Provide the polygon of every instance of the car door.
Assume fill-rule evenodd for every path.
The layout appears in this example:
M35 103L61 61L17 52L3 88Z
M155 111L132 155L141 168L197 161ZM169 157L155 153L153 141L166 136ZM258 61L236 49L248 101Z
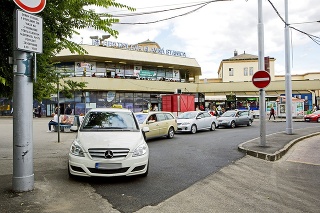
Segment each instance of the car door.
M162 113L158 113L156 114L157 118L157 122L159 130L159 135L166 135L167 133L168 127L168 123L164 114Z
M210 127L211 123L211 115L209 113L205 112L203 112L203 128L207 128L206 129Z
M244 111L237 112L239 113L239 125L246 125L248 122L249 117L248 116L248 112Z
M201 112L199 113L198 114L196 118L196 122L198 129L204 129L206 124L205 117L203 113Z
M160 135L159 132L159 125L156 119L152 119L155 121L149 121L151 116L154 116L152 117L156 118L156 115L154 114L149 114L147 120L146 118L146 123L149 128L149 132L146 133L146 137L149 138L158 137Z

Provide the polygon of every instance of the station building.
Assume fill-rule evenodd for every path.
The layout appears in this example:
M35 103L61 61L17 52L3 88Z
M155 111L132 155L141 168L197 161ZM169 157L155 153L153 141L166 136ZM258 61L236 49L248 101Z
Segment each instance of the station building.
M149 40L133 45L105 40L101 41L97 40L92 43L96 45L81 45L87 52L87 54L81 55L72 53L68 50L63 50L51 60L56 63L56 72L67 72L72 80L80 82L87 82L86 88L82 91L75 92L73 99L68 99L60 96L60 106L62 113L65 105L70 103L74 109L76 114L83 113L91 108L102 107L108 107L114 104L119 104L136 112L156 106L161 110L161 95L165 94L184 93L196 95L196 102L205 102L204 97L199 91L199 84L201 73L201 68L196 59L187 57L186 53L180 51L162 48L156 43ZM47 115L51 114L57 103L57 97L53 95L52 100L45 102Z
M88 53L80 55L64 49L51 60L56 63L56 72L67 72L70 79L80 82L88 82L83 91L77 91L72 99L65 98L60 92L59 99L61 113L63 113L66 105L71 104L75 114L84 113L91 108L104 107L109 107L115 104L119 104L136 112L146 109L151 109L156 105L161 110L161 96L175 93L190 94L195 96L194 108L202 103L208 110L215 106L220 106L226 109L243 109L249 107L253 110L259 110L259 89L252 84L252 76L258 69L258 56L245 53L239 54L235 50L232 57L222 60L218 69L218 78L208 79L201 79L201 68L196 59L187 57L185 52L162 48L155 42L149 40L133 45L94 38L92 45L81 45ZM292 97L304 99L304 111L312 109L313 104L320 105L320 73L306 73L302 75L292 75ZM266 57L265 62L265 69L270 73L271 83L265 88L266 102L278 101L278 97L285 95L285 75L275 75L274 65L276 58ZM57 95L53 94L51 100L43 100L42 105L43 115L50 116L57 104Z

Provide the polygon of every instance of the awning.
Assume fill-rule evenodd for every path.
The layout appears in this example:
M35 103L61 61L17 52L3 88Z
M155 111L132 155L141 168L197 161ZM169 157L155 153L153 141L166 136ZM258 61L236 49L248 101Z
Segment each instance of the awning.
M228 100L227 99L225 95L223 96L205 96L205 100L214 101Z

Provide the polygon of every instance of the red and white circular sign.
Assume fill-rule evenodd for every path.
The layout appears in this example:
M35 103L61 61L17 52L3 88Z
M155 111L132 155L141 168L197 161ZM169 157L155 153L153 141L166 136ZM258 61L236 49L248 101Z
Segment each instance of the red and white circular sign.
M46 0L14 0L15 4L25 11L31 13L37 13L41 12L44 8L46 3Z
M268 86L271 80L270 74L266 71L258 71L255 73L254 74L252 78L252 81L255 87L256 86L258 88L264 88Z

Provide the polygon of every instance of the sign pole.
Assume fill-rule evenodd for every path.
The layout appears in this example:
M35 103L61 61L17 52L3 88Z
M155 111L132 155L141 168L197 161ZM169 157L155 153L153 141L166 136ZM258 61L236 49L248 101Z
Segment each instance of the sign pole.
M26 1L14 0L16 6L13 12L13 53L14 57L13 70L13 106L14 110L13 115L13 175L12 179L13 185L13 191L20 192L33 190L34 186L33 155L33 73L33 53L42 53L43 49L42 26L42 18L29 13L40 13L44 8L47 0L33 0ZM23 11L17 9L17 6L20 7Z
M285 65L286 69L285 80L285 84L286 108L286 133L289 134L293 134L292 112L292 91L291 78L290 59L290 37L289 32L288 13L288 0L285 0L285 24L286 22L285 29Z
M264 70L264 27L263 23L262 6L262 0L258 0L258 54L259 70ZM266 123L265 119L266 115L265 108L265 90L260 88L259 93L259 111L260 131L260 146L265 146L266 144Z
M34 186L33 156L33 114L32 110L33 106L33 93L32 70L32 55L34 54L18 50L16 46L17 40L17 26L16 20L17 16L16 13L17 9L14 10L13 29L13 48L14 56L13 73L14 77L13 82L14 83L13 90L13 106L14 110L13 115L13 175L12 179L13 185L13 191L20 192L33 190Z

